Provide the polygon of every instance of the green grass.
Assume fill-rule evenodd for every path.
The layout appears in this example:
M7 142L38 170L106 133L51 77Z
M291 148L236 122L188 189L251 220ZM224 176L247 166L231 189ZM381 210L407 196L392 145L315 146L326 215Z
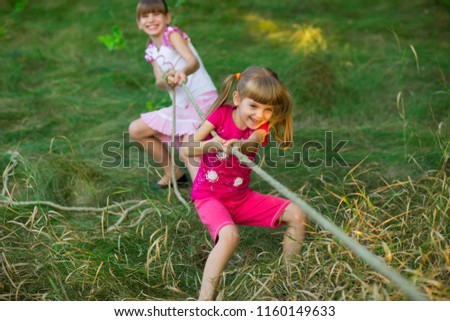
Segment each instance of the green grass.
M250 65L263 65L275 69L296 98L294 148L274 159L276 166L263 166L270 173L374 253L378 255L434 300L450 300L450 246L448 164L450 128L449 119L449 1L414 0L404 4L398 1L236 1L217 2L193 0L176 7L172 0L173 16L192 39L215 83L219 86L225 74L241 71ZM118 230L107 231L118 219L121 209L102 211L68 211L45 206L0 206L0 300L185 300L197 297L203 266L213 244L191 205L189 214L172 194L151 192L146 186L157 178L157 170L149 168L130 142L123 146L130 167L103 168L102 146L109 141L120 141L130 122L146 111L147 102L161 107L167 99L165 92L155 89L151 66L142 59L147 37L137 29L134 16L135 4L122 1L1 1L0 5L0 163L2 171L10 165L10 150L17 150L21 155L6 188L15 201L51 201L64 206L100 207L130 200L148 201L130 212ZM224 300L404 300L408 297L342 246L328 233L309 221L306 240L295 269L288 274L280 262L282 231L243 227L241 244L226 272L217 298ZM285 167L309 140L325 144L325 132L332 131L334 142L349 141L340 152L349 166ZM97 37L112 34L116 25L127 43L123 49L110 51ZM256 190L276 194L265 182L255 175L252 185ZM310 156L324 158L322 151L314 151ZM188 188L181 193L189 198Z

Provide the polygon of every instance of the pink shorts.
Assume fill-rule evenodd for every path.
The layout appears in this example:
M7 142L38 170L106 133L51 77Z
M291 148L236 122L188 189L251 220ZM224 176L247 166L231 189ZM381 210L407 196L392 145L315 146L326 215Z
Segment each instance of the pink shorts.
M285 224L279 220L285 209L291 202L288 200L278 197L259 193L254 191L251 191L242 198L236 198L224 200L220 200L212 197L208 198L194 200L196 208L202 222L208 229L214 241L217 242L219 232L225 225L235 225L258 226L276 228Z

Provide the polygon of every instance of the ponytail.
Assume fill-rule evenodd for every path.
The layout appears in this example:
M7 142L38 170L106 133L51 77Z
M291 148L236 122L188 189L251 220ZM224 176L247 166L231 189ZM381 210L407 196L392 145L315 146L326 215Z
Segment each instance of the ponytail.
M293 99L290 93L285 86L280 83L281 87L282 97L277 106L276 110L276 114L269 120L270 128L273 129L276 140L281 143L280 148L284 150L288 149L292 146L293 138L293 119L292 115L293 103Z
M236 74L231 74L233 75L228 75L222 85L218 97L209 110L205 117L205 119L220 106L224 104L227 100L233 86L234 82L237 78L236 79Z

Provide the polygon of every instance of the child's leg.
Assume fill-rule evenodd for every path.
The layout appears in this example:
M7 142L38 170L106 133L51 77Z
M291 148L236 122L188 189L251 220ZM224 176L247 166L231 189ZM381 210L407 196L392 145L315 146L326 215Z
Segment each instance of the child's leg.
M164 177L157 184L164 185L169 184L172 173L172 168L171 159L169 153L167 149L164 145L159 139L154 136L160 133L149 127L145 122L140 119L137 119L131 123L129 127L129 131L131 138L136 141L141 143L144 149L154 160L154 161L162 166L164 173ZM183 174L178 165L175 169L175 171L177 178L181 177Z
M304 238L304 226L306 222L306 218L302 210L295 204L288 200L276 196L263 194L253 191L251 191L243 198L239 202L234 204L233 216L235 224L240 225L261 226L274 228L280 225L280 221L288 224L283 243L283 252L287 258L300 252L300 244Z
M179 151L180 157L186 166L187 169L191 177L192 181L194 181L199 169L200 163L200 157L188 157L186 154L185 148L180 148ZM188 143L189 145L189 135L186 135L182 137L182 142L184 143ZM185 147L188 148L190 147Z
M288 225L284 238L283 243L283 253L287 259L293 255L299 254L301 247L301 243L304 238L304 233L306 221L306 217L303 211L294 203L290 203L286 208L280 219Z
M226 225L219 231L219 238L217 243L211 252L207 260L204 270L201 288L199 296L199 300L214 300L216 289L222 273L225 269L231 257L239 244L240 236L238 229L235 225Z

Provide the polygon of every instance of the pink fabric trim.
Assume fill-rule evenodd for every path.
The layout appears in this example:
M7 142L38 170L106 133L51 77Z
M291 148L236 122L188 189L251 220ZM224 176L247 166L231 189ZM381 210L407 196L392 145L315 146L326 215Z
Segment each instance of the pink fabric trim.
M146 61L151 63L155 61L156 59L150 55L146 52L145 57L145 59Z
M182 30L175 26L169 26L165 29L162 40L162 45L166 46L170 48L174 49L169 39L169 35L173 32L177 32L186 40L190 41L190 39L187 34L182 31Z
M164 31L162 39L162 46L165 46L169 48L174 49L169 39L169 35L173 32L177 32L186 40L190 41L190 39L188 35L179 28L175 26L168 26ZM156 57L154 57L149 53L154 49L156 49L156 45L152 42L148 44L148 45L145 52L145 57L146 61L150 62L150 63L156 60Z
M275 215L271 223L271 227L276 228L284 225L286 223L282 222L277 223L278 219L279 220L283 213L286 209L291 203L291 201L287 200L286 201L281 207L280 207L278 212Z

